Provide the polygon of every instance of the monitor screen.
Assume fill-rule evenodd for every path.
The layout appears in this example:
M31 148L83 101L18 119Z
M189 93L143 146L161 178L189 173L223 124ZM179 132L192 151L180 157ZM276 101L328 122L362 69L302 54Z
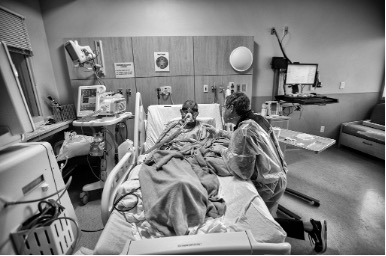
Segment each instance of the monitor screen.
M65 43L65 48L67 51L69 55L73 62L74 61L78 61L79 59L79 58L72 44L71 43L67 43L66 45Z
M100 97L100 93L97 91L100 90L101 86L95 85L97 86L80 86L79 88L78 97L77 112L77 116L80 117L86 116L93 113L98 110L99 106Z
M286 79L285 84L302 84L306 85L309 84L313 85L315 81L318 64L288 64L286 75Z
M85 89L81 90L81 95L80 110L83 111L89 110L94 111L95 111L96 103L96 98L97 90L96 88L94 89Z

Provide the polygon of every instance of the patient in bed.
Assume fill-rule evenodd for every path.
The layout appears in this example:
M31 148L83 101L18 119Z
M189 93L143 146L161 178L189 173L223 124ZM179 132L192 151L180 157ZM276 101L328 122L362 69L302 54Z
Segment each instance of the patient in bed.
M206 217L221 217L225 212L225 201L218 197L219 182L215 170L221 170L224 176L230 174L226 172L226 168L222 161L218 161L222 166L216 165L216 158L209 149L214 142L212 134L206 131L206 126L196 119L198 115L198 106L196 102L189 100L183 104L181 111L181 119L169 122L154 146L147 151L148 154L139 174L146 220L154 227L165 235L184 235L188 233L190 228L202 224Z

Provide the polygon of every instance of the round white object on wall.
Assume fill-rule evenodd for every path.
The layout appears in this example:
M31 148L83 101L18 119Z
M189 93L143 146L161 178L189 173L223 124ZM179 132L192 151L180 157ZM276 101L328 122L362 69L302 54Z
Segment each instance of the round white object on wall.
M253 62L253 55L251 51L251 50L246 47L242 46L235 48L230 55L229 61L233 69L240 72L244 72L250 68Z

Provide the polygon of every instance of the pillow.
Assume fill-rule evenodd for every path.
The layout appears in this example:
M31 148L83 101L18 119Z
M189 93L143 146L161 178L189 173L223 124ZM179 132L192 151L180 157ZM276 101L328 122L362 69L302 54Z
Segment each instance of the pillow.
M214 118L212 117L199 117L199 115L196 119L197 121L211 125L215 127L216 127L216 123ZM174 118L169 121L169 122L176 121L176 120L180 120L182 118ZM166 124L165 125L166 127Z

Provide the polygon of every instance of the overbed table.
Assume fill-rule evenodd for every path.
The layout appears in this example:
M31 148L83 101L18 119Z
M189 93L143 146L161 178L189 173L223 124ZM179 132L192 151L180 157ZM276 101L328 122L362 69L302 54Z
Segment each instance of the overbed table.
M335 144L335 140L333 139L318 136L290 130L286 129L281 129L280 134L278 140L285 145L295 146L294 147L311 151L317 154L325 150ZM312 204L315 206L320 206L320 202L319 200L299 192L287 187L285 192L291 195L295 196ZM279 204L278 210L288 216L297 219L301 219L301 217Z

